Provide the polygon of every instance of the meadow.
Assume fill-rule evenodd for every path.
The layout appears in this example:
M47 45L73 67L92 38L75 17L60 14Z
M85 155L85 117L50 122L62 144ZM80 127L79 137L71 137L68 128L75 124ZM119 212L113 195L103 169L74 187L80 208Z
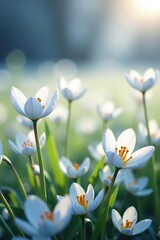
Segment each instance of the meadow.
M146 76L142 75L148 68L141 67L135 70L140 72L142 78L134 77L141 84L134 87L127 82L125 75L130 73L130 66L113 69L96 66L78 67L76 77L73 66L68 72L57 69L57 64L53 67L51 63L46 63L39 66L25 68L23 64L17 66L7 65L5 75L1 70L0 123L2 144L0 148L1 158L1 172L0 176L1 186L1 214L0 218L1 232L1 239L31 239L36 240L53 239L58 240L85 239L106 239L111 240L130 239L134 240L143 239L160 239L157 236L160 222L159 199L159 173L160 169L159 158L159 127L152 129L148 122L152 119L160 123L159 108L159 92L160 86L158 73L154 69ZM145 148L140 155L135 156L135 163L131 163L134 158L132 152ZM25 136L32 128L34 133L32 136ZM102 142L102 149L95 148L97 144ZM150 82L144 90L143 86L146 81ZM137 227L135 222L145 220ZM112 101L106 108L102 105ZM123 219L119 218L128 209ZM19 90L28 98L23 98ZM75 85L74 82L76 78L80 79ZM143 124L140 130L139 123ZM72 79L73 85L69 85ZM35 95L41 88L41 92ZM115 113L120 107L120 111ZM131 156L127 158L129 152Z

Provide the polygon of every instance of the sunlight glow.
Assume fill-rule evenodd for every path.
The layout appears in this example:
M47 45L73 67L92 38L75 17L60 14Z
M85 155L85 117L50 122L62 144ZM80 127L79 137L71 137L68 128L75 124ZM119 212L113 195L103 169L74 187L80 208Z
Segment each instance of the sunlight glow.
M144 11L149 14L160 13L160 0L137 0L137 5L140 10L141 8L141 11Z

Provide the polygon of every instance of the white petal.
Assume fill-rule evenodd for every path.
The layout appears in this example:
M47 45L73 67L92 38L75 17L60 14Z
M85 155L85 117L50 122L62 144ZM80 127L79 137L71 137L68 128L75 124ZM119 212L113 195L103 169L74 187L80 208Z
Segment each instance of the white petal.
M59 166L62 171L66 174L67 174L67 168L72 166L71 160L70 162L67 158L63 157L61 157L61 158L59 162Z
M101 202L103 198L104 194L104 189L102 189L98 194L91 204L88 206L87 211L90 212L94 211L99 205Z
M107 155L107 159L110 164L118 168L123 168L124 166L124 164L122 158L114 152L108 152Z
M40 117L42 113L42 106L39 101L32 97L30 97L25 104L24 109L27 117L33 120L40 118Z
M92 185L90 183L87 188L86 196L86 200L88 200L88 205L89 207L91 203L92 203L94 199L94 189Z
M59 86L61 91L65 88L66 88L68 84L65 78L63 77L61 77L59 81Z
M73 100L76 100L80 98L86 93L87 89L85 89L81 90L76 96L73 96Z
M83 188L77 183L72 183L72 185L70 187L69 194L71 199L73 203L77 203L77 198L76 197L81 195L85 195L85 192Z
M108 128L104 133L103 136L102 141L102 145L105 153L106 155L108 151L110 151L114 152L115 150L116 141L114 135L112 131Z
M24 111L24 107L25 103L27 100L27 99L23 93L18 89L14 87L11 87L10 95L10 99L13 106L17 112L25 116L26 115Z
M44 117L50 114L51 113L52 113L56 106L58 102L59 98L59 93L57 88L49 103L48 102L48 106L47 104L43 110L43 113L41 117Z
M28 147L24 147L22 151L22 154L27 156L31 156L36 152L36 148L34 147L26 146Z
M112 209L111 215L112 221L114 225L117 229L118 230L120 231L121 227L122 219L119 213L117 213L119 212L114 209Z
M132 153L135 147L136 140L136 136L134 131L132 130L134 129L128 129L124 131L120 134L120 135L117 140L117 148L121 148L119 147L124 146L129 150L129 152L128 154Z
M147 185L149 181L149 178L147 177L142 177L138 178L138 180L139 189L141 189L141 190L145 188Z
M71 90L67 88L64 88L62 92L63 95L67 100L72 101L74 98L73 94Z
M153 220L148 219L144 219L146 220L143 220L139 222L135 225L135 229L133 231L133 235L138 234L146 230L150 225L152 221Z
M76 92L80 91L81 87L81 80L78 78L74 78L76 79L72 79L68 85L68 87L72 92Z
M39 98L41 101L41 105L43 106L47 106L51 99L51 92L49 87L47 86L45 86L40 89L39 90L36 94L35 97L37 100Z
M15 222L18 227L27 234L31 236L33 235L37 235L38 234L38 230L34 227L25 221L18 218L15 218Z
M121 228L121 233L125 235L133 235L133 230L130 228Z
M55 222L55 224L57 225L58 231L56 232L62 231L68 224L71 219L72 215L72 204L69 196L64 196L62 200L59 202L57 204L54 210Z
M127 162L125 166L127 168L137 168L145 165L145 164L151 157L155 149L155 147L153 146L146 146L148 147L144 147L138 150L132 154L132 159Z
M26 140L27 137L24 133L20 132L19 131L16 135L15 140L17 145L19 149L23 149L22 145L27 139Z
M45 213L43 212L48 212L49 210L47 206L43 200L36 196L32 195L30 195L25 202L24 207L25 214L28 220L33 226L38 227L39 225L40 220L41 222L41 216Z
M68 166L67 169L67 176L71 178L78 178L77 171L73 166Z
M75 215L85 215L87 212L80 204L76 203L72 203L73 211Z
M81 172L81 169L85 169L83 170L85 174L88 170L90 166L90 158L87 157L87 159L86 157L80 166L78 170L78 174L80 170Z
M22 154L22 153L21 149L18 148L16 144L15 146L15 143L10 140L8 140L9 147L17 154Z
M135 193L134 195L141 197L147 196L151 194L153 191L152 189L144 189L146 190L141 190Z
M138 218L137 213L137 212L135 208L136 207L130 206L132 207L127 208L123 215L122 220L123 218L123 225L125 225L127 219L128 220L132 222L132 224L131 229L133 226L134 228L134 226L137 221L137 216Z

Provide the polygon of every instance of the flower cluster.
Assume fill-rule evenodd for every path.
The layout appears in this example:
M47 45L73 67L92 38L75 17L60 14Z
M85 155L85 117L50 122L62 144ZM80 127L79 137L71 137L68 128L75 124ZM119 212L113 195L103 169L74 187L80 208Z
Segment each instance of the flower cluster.
M104 239L113 239L118 240L120 235L134 236L152 228L148 235L144 233L144 239L155 239L160 222L157 173L160 169L155 159L156 146L160 143L160 131L156 120L148 120L146 104L146 92L156 83L158 76L158 70L148 69L142 77L137 71L133 70L125 76L130 85L141 93L145 116L145 124L139 123L140 137L143 141L143 145L139 147L134 128L121 129L121 124L118 131L113 126L114 131L107 125L122 113L122 107L116 108L112 100L95 107L103 123L103 132L99 138L99 130L94 140L88 143L88 148L83 150L77 133L71 128L72 110L71 106L73 101L79 100L86 92L86 88L81 88L81 79L75 78L69 82L62 76L59 81L59 86L52 95L49 86L42 87L33 97L27 98L17 87L11 87L10 94L11 104L18 114L17 120L28 132L18 132L15 137L15 141L10 140L14 137L9 137L8 144L12 154L5 152L0 141L0 163L5 162L15 176L16 187L1 186L0 196L1 200L1 210L0 223L3 228L3 239L26 240L77 239L89 240ZM145 206L140 207L138 197L148 198L153 197L152 206L146 206L150 211L142 213ZM26 171L18 171L14 166L14 160L10 160L6 155L10 155L13 159L17 153L17 165L24 164ZM68 105L68 109L63 105L59 104L59 90ZM54 132L58 132L58 140L53 137L52 125L57 127ZM20 158L28 158L29 162L25 161L18 162ZM58 131L58 127L63 122L61 130L62 136ZM119 212L125 211L122 218ZM138 213L142 219L138 222ZM88 150L90 157L86 156ZM116 234L113 228L117 228ZM65 124L66 128L62 130ZM84 142L88 140L83 138Z

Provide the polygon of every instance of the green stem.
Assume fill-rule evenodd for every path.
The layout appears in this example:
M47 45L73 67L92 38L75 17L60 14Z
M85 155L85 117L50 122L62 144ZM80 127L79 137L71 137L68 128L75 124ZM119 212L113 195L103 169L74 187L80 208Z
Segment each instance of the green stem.
M16 236L14 234L10 228L6 223L0 214L0 224L5 231L9 233L7 234L11 234L9 235L13 237Z
M107 225L108 216L109 208L109 203L112 192L114 185L115 180L119 170L118 168L115 168L115 171L110 185L107 193L107 197L105 201L105 204L106 206L104 210L104 217L105 215L102 227L102 236L101 234L102 238L101 238L102 240L106 239L105 236L105 232Z
M37 152L39 163L40 171L40 175L41 191L41 196L44 201L47 202L46 184L45 181L44 170L43 159L41 150L39 140L37 128L37 121L33 121L33 125L35 137L36 142Z
M2 192L0 190L0 195L1 199L9 214L11 219L14 220L15 218L14 214L7 201Z
M153 205L155 217L156 230L158 230L160 217L159 216L159 205L158 196L157 179L157 173L155 167L155 154L153 154L151 160L152 179L153 195ZM148 117L147 112L146 102L145 93L143 93L143 104L145 117L146 125L148 136L148 144L151 145L152 145L150 133L148 121Z
M71 103L73 102L69 101L68 104L68 114L67 123L66 130L65 143L65 147L64 156L67 157L68 157L68 152L69 138L70 125L71 113Z
M13 172L14 175L16 179L21 190L22 194L24 198L24 201L27 197L27 195L23 185L19 176L11 161L4 155L3 156L3 161L5 161L9 166Z
M86 227L85 220L85 216L83 216L81 217L82 223L82 240L86 240Z

